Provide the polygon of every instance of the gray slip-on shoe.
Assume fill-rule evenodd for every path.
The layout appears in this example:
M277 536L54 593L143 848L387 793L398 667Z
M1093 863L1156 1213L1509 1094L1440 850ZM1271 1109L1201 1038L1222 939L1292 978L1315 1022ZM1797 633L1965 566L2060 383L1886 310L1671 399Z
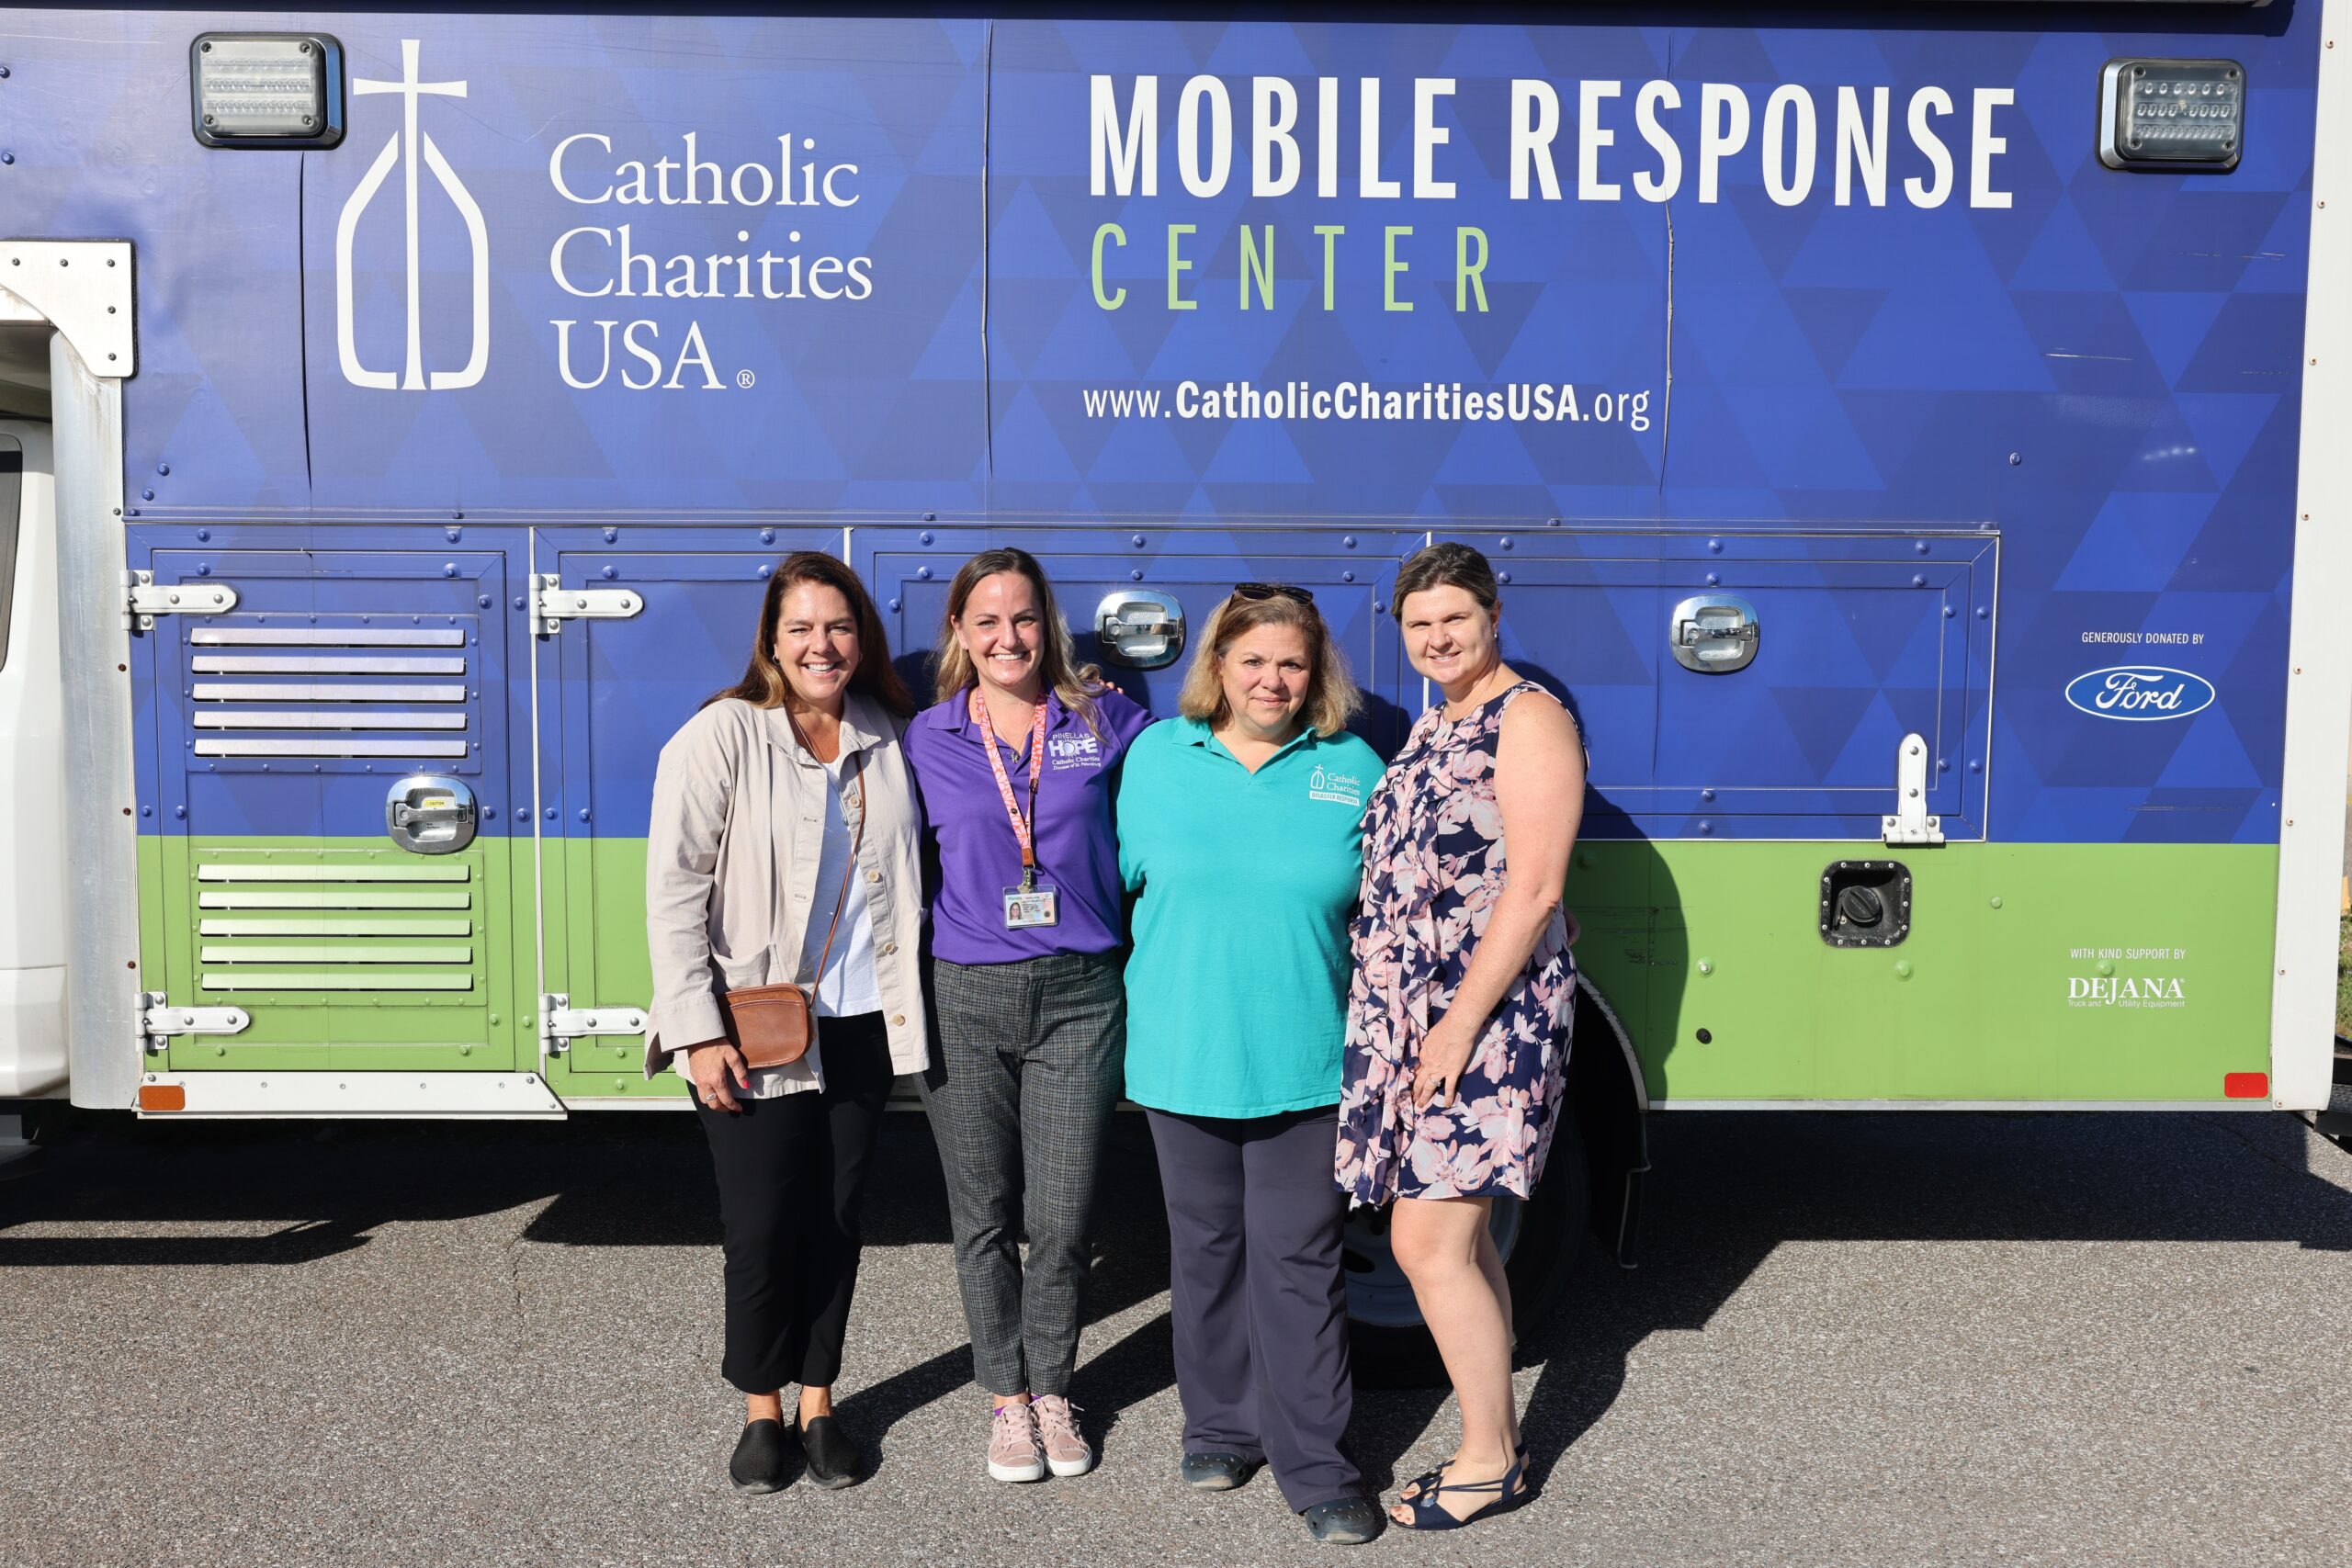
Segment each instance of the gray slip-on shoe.
M1373 1500L1367 1497L1345 1497L1314 1505L1300 1513L1312 1536L1319 1542L1348 1545L1368 1543L1381 1534L1386 1517Z
M1262 1462L1235 1453L1213 1451L1187 1451L1181 1457L1180 1472L1185 1483L1196 1490L1213 1492L1233 1490L1244 1484Z

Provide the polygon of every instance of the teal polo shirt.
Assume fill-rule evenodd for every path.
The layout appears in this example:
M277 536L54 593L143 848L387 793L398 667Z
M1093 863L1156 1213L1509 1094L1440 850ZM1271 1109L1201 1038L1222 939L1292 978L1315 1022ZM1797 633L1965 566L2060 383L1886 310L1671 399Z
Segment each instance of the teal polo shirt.
M1302 734L1252 774L1197 720L1179 717L1155 724L1134 741L1125 761L1116 801L1120 866L1126 889L1137 894L1125 979L1128 1004L1125 1095L1148 1108L1193 1115L1243 1119L1336 1104L1341 1094L1341 1060L1350 967L1349 921L1361 888L1362 817L1385 764L1357 736Z

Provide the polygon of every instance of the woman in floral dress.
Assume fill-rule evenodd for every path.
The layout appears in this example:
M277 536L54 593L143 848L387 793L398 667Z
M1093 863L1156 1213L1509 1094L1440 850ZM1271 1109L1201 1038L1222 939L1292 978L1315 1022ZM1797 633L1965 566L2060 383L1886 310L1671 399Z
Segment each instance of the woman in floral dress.
M1574 723L1558 702L1500 660L1496 580L1485 558L1466 546L1442 543L1417 553L1402 567L1392 603L1413 666L1444 691L1445 703L1423 715L1374 795L1365 818L1363 898L1355 925L1336 1178L1355 1203L1394 1203L1389 1239L1439 1348L1462 1410L1462 1443L1447 1464L1408 1485L1392 1517L1412 1529L1450 1529L1516 1506L1528 1495L1510 1379L1510 1288L1487 1223L1495 1195L1529 1196L1540 1178L1563 1096L1576 980L1562 889L1582 808L1586 760Z

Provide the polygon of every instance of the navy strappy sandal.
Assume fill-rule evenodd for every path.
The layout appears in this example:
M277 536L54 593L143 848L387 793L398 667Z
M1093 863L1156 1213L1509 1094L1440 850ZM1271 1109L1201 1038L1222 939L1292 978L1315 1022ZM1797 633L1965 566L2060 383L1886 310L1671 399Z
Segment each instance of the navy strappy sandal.
M1449 1483L1442 1481L1442 1467L1436 1473L1439 1483L1403 1501L1412 1516L1409 1521L1391 1521L1409 1529L1436 1531L1458 1529L1510 1511L1531 1500L1533 1489L1518 1486L1527 1464L1522 1450L1508 1472L1498 1480L1474 1483ZM1493 1499L1458 1518L1440 1505L1437 1499L1447 1492L1476 1495L1494 1493Z
M1400 1487L1399 1502L1409 1506L1416 1498L1426 1494L1433 1487L1441 1483L1446 1466L1442 1463L1405 1483L1404 1487L1412 1488L1412 1495L1404 1495ZM1525 1467L1529 1461L1528 1445L1522 1440L1515 1449L1514 1455L1521 1467Z

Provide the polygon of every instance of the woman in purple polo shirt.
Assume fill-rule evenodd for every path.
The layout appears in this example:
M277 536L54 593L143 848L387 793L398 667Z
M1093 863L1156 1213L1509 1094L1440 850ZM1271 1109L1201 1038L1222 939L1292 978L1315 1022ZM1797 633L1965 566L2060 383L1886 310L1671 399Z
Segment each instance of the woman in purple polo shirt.
M1090 1265L1090 1229L1099 1150L1124 1077L1123 899L1112 809L1117 765L1149 716L1076 659L1042 567L1024 550L1002 547L976 555L954 577L936 660L937 703L910 723L905 750L922 793L941 872L933 913L933 973L941 1049L921 1085L946 1175L958 1276L979 1382L994 1399L987 1467L992 1479L1015 1483L1085 1473L1094 1461L1068 1398ZM1024 1226L1030 1248L1025 1277L1019 1250Z

